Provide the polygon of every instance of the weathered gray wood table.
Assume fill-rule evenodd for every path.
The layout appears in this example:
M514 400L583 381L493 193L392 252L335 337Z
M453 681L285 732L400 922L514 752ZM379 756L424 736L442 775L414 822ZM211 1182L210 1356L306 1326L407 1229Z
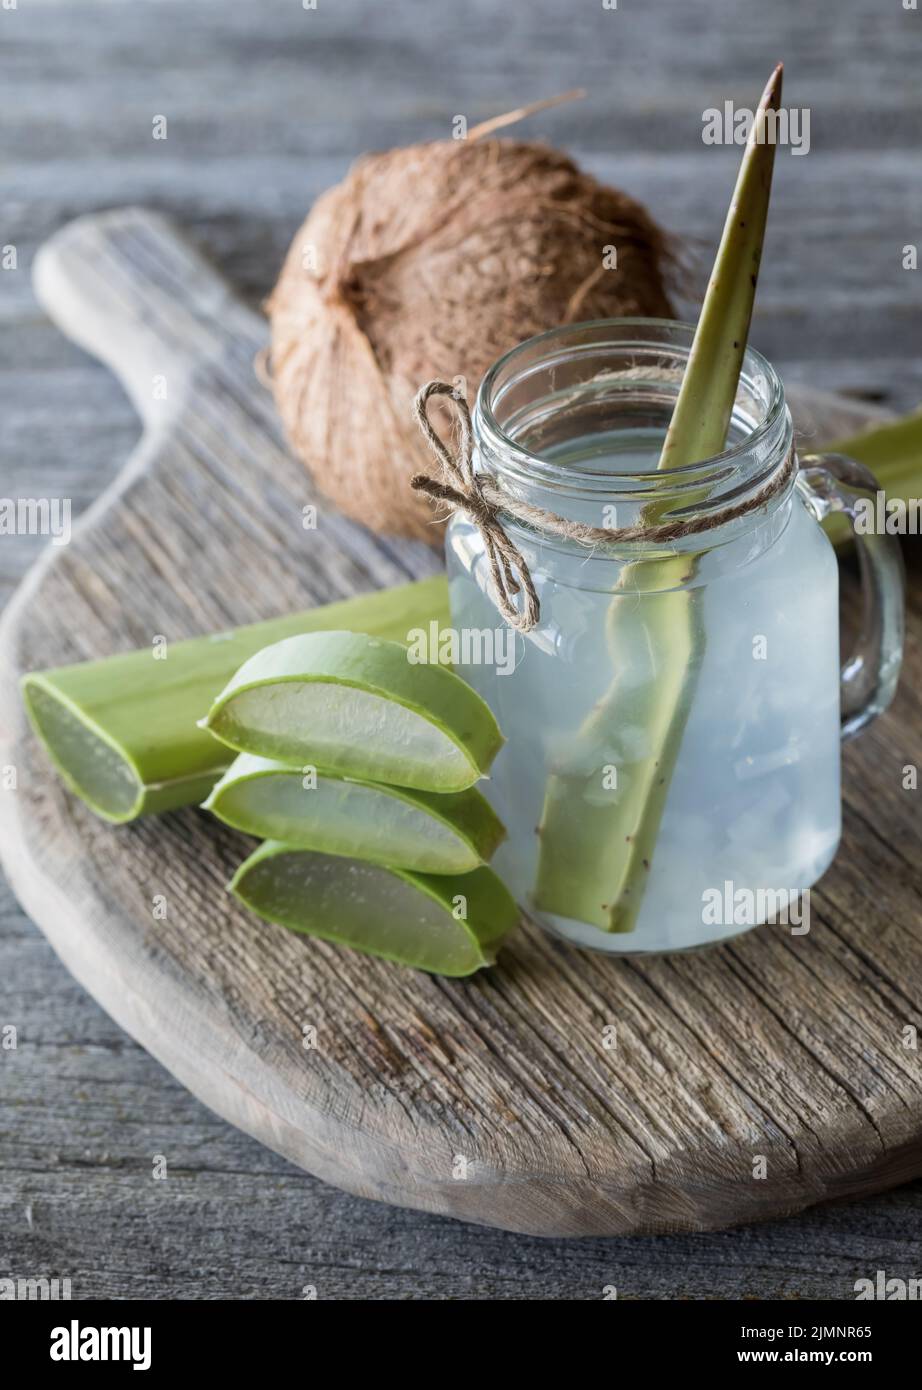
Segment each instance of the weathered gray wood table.
M681 0L579 15L553 3L375 6L321 0L316 12L287 4L210 6L53 5L3 12L9 187L1 243L16 247L17 268L0 278L4 323L0 357L4 495L61 494L84 506L121 464L138 432L134 414L106 372L63 341L35 308L27 275L35 247L59 224L86 209L137 200L174 211L254 298L267 289L287 241L310 200L362 149L443 134L458 111L473 119L582 82L591 101L541 118L533 131L568 145L595 171L623 184L683 235L714 241L734 163L733 152L703 151L698 113L728 97L745 106L777 55L788 60L788 101L811 108L812 155L783 159L754 338L788 376L908 408L922 396L918 330L921 283L901 267L902 246L922 237L916 140L920 100L915 84L922 38L919 15L852 0L837 7L835 29L795 7ZM812 1212L796 1220L715 1236L584 1242L542 1242L358 1201L301 1174L211 1116L111 1024L69 978L9 897L0 899L0 1024L16 1024L20 1047L0 1054L0 1274L70 1276L75 1296L300 1297L308 1284L322 1297L600 1297L604 1285L617 1284L620 1297L849 1297L859 1276L917 1273L922 1204L919 1185L870 1201ZM41 542L0 541L0 595L5 597ZM170 1159L167 1182L150 1176L158 1153ZM150 139L157 114L168 117L168 140ZM59 53L76 52L81 60L62 72Z

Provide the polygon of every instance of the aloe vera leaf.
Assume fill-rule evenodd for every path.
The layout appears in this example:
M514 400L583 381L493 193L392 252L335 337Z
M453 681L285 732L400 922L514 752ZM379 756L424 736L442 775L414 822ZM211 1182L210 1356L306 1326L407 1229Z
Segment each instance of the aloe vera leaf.
M617 673L611 687L586 720L572 749L548 780L539 833L539 856L534 898L537 910L583 920L608 932L630 932L636 926L671 780L694 695L705 642L700 590L684 588L694 569L694 557L681 554L625 566L609 615L609 645ZM779 108L782 72L779 65L765 87L748 140L685 371L658 465L659 469L676 468L708 458L724 449L747 341L770 196L775 144L757 141L768 111ZM624 657L639 629L647 641L652 665L648 679L639 689ZM619 726L643 729L643 749L618 756ZM617 767L618 787L603 792L603 768L610 763ZM652 523L661 519L662 509L654 505L647 519ZM628 602L631 592L644 593L640 603Z
M493 963L504 938L517 925L519 909L495 872L483 866L463 875L429 875L376 865L360 859L324 855L271 841L262 845L238 869L229 887L236 897L259 916L299 933L313 936L412 967L446 976L465 976Z
M782 85L782 65L778 65L763 92L746 146L680 389L659 462L659 468L674 468L700 461L724 450L748 337L771 191L775 149L774 141L759 142L769 112L779 110Z
M571 752L562 769L548 779L540 830L540 850L534 903L542 910L588 923L608 932L632 930L650 863L643 837L652 823L659 824L668 791L669 774L677 756L703 645L696 612L685 591L644 594L642 614L637 608L629 617L618 614L616 641L623 645L630 622L654 665L648 681L638 684L616 681L579 731L577 753ZM618 789L604 790L603 770L608 765L617 769ZM643 732L644 749L637 750L638 730Z
M216 699L204 723L214 735L235 750L256 753L296 767L310 764L325 773L443 793L464 790L485 774L504 741L495 719L483 699L461 678L439 665L410 663L406 647L380 638L346 631L314 633L290 638L263 650L245 662Z
M170 644L165 659L155 660L151 648L26 675L22 683L24 702L31 721L65 783L101 817L119 823L201 802L233 759L227 749L197 724L216 694L245 660L269 644L294 634L327 629L352 629L392 640L401 640L414 628L450 623L447 584L442 575L217 634Z
M822 445L825 451L845 454L868 466L885 488L891 477L905 478L909 476L922 491L922 411L917 410L893 420L872 427L848 438Z
M251 754L240 754L212 791L204 806L227 824L261 838L281 841L293 847L362 858L374 863L434 874L463 874L488 861L506 834L501 822L486 799L474 788L442 795L318 775Z
M823 451L844 454L862 463L872 471L885 494L887 500L896 499L905 503L922 496L922 411L916 411L846 438L822 445ZM852 540L853 533L847 519L837 513L823 520L824 528L836 544Z

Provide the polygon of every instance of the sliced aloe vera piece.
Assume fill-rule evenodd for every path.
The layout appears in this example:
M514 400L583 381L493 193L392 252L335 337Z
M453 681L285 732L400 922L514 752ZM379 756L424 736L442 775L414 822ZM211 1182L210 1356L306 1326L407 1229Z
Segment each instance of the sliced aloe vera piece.
M694 572L695 557L680 553L660 561L642 559L625 567L609 615L608 643L616 673L611 686L577 734L573 748L548 780L542 816L534 902L538 910L585 921L608 932L630 932L635 928L653 858L672 775L693 700L705 642L699 590L683 587ZM764 137L766 114L780 105L782 69L777 67L763 93L745 151L685 371L658 465L663 470L704 460L724 449L747 341L768 210L775 149ZM599 804L603 766L612 761L620 729L639 713L638 725L646 735L644 756L632 756L618 768L618 786ZM639 690L626 656L639 624L652 655L650 680ZM636 604L622 602L632 592L660 591ZM662 518L654 506L647 519L653 524Z
M434 874L465 874L489 860L504 836L504 827L487 801L474 787L457 793L437 794L315 774L313 768L297 769L254 755L241 753L216 786L204 805L227 824L261 838L281 841L293 847L357 857L381 864Z
M246 659L268 645L293 634L325 629L350 629L401 641L411 629L450 622L446 580L439 576L212 635L170 644L165 659L155 660L151 648L27 675L23 680L23 698L31 721L65 783L99 815L115 823L201 802L232 760L226 748L196 724L211 701Z
M500 879L485 866L463 875L428 875L377 865L359 859L330 856L270 841L262 845L238 869L229 887L239 900L258 915L292 930L356 949L411 967L447 976L464 976L493 963L499 946L518 921L518 908Z
M441 666L411 663L404 645L345 630L292 637L267 648L245 662L215 701L204 723L217 738L238 751L251 752L298 767L308 764L335 775L443 793L464 790L485 774L504 740L488 705L459 677Z

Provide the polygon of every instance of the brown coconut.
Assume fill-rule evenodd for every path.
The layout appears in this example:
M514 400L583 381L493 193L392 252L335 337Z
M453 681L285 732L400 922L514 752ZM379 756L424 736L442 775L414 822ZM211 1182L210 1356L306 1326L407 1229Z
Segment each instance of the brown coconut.
M663 276L667 239L639 203L584 173L566 156L547 145L494 139L433 142L364 157L342 182L319 198L294 240L267 306L271 322L271 370L274 394L290 442L312 472L317 485L345 512L377 530L439 541L431 504L408 487L410 476L433 465L410 414L412 397L428 379L464 377L471 396L494 359L525 338L567 322L630 315L672 316ZM604 247L617 250L617 269L603 268ZM439 428L449 431L447 413Z

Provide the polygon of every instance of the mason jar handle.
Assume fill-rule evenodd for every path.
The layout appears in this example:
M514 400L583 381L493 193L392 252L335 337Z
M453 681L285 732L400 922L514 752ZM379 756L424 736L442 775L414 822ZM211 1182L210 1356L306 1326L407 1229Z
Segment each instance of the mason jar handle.
M864 613L862 631L857 646L841 670L842 738L853 737L888 707L896 689L902 657L904 628L904 570L899 544L893 535L876 531L877 499L882 490L873 474L863 465L841 454L825 454L802 457L796 484L812 514L820 521L834 513L842 513L849 521L859 557ZM868 514L872 520L870 527L863 524Z

